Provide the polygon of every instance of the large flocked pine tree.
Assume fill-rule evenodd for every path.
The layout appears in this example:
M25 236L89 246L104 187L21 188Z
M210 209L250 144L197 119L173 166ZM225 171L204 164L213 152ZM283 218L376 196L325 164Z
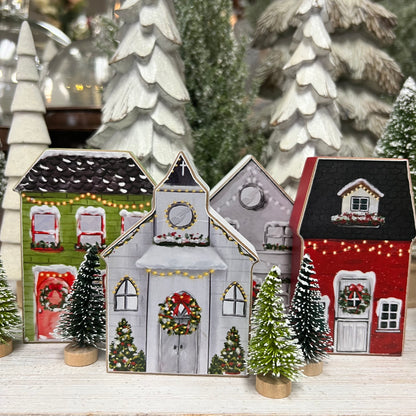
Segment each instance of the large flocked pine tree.
M293 36L292 46L293 52L283 68L283 72L286 80L282 97L278 100L272 113L271 124L276 127L270 137L267 152L271 158L267 167L271 174L285 189L293 198L295 194L306 158L319 155L334 155L341 149L341 134L339 128L339 114L335 102L337 95L335 84L331 77L333 66L330 56L331 46L331 41L325 26L329 20L323 3L304 1L297 10L295 15L299 22L297 29Z
M302 366L304 365L304 359L299 345L294 339L295 335L289 323L288 317L284 311L283 299L280 295L282 292L281 288L282 284L280 277L281 272L277 266L273 266L262 285L254 305L251 320L250 340L248 347L248 352L247 367L252 374L276 377L285 377L290 380L295 380L299 378Z
M168 168L180 150L189 150L191 146L190 130L184 114L184 104L189 101L189 95L185 86L183 76L183 63L179 54L181 39L177 28L174 8L171 0L125 0L117 12L123 23L119 31L120 44L110 62L116 73L104 90L102 114L102 125L93 137L88 140L88 145L94 148L131 151L139 158L156 181L160 181Z
M36 50L29 24L25 20L21 26L17 46L17 67L16 74L17 84L11 107L12 119L7 141L9 146L7 161L4 173L7 183L2 205L4 211L0 234L1 248L1 254L7 275L12 280L22 280L21 244L20 195L13 190L17 183L30 167L43 150L49 146L51 142L44 118L46 111L39 85L39 76L36 64Z
M376 149L376 155L380 157L395 158L403 158L408 159L413 186L414 195L416 195L416 84L413 78L409 77L404 84L393 106L393 110L389 120L381 138L378 143Z
M395 61L381 48L394 40L395 16L380 5L369 0L276 0L270 4L259 19L255 33L254 46L262 50L265 57L259 69L261 82L260 95L271 103L270 115L287 90L287 73L284 69L289 59L293 59L294 48L299 45L300 26L305 24L305 13L298 14L300 10L321 8L328 16L326 27L331 39L330 58L334 65L330 72L337 88L336 104L341 122L342 144L336 154L342 156L370 156L383 130L392 107L380 97L384 95L394 95L398 93L402 77L400 69ZM320 23L316 16L308 32L303 32L307 43L298 59L304 64L297 66L306 71L305 67L314 59L312 53L321 54L320 48L312 44L315 36L320 29L314 25ZM273 165L281 161L270 151L268 169L276 171L282 168ZM271 144L280 139L273 137ZM281 150L273 149L275 153ZM274 162L270 161L274 155ZM314 142L312 137L309 142Z
M330 330L325 318L324 312L318 280L314 275L316 274L312 261L309 255L305 254L303 258L290 309L290 322L303 353L306 364L322 362L327 356L327 352L332 345L332 338L330 335Z
M187 118L191 127L194 141L194 159L200 174L210 186L214 185L240 160L243 153L248 151L256 153L256 147L261 148L256 132L249 134L248 121L253 92L247 85L248 71L246 61L245 39L237 39L231 24L232 8L232 0L199 1L191 0L174 0L178 18L178 26L182 36L183 43L181 51L185 67L185 78L191 101L186 107Z

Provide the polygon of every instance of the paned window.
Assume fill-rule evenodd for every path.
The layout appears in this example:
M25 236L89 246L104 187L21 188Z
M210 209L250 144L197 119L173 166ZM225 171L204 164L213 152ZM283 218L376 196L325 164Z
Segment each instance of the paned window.
M124 209L120 211L121 221L121 233L123 233L137 223L143 216L147 214L147 211L142 212L136 211L130 212Z
M56 246L59 244L59 234L60 214L58 209L54 206L42 205L44 206L33 206L30 212L31 220L31 233L32 243L36 246L40 246L43 241L45 247Z
M400 323L402 302L400 299L392 298L388 298L386 299L380 299L377 309L378 321L378 330L385 331L398 331Z
M93 245L97 244L101 246L105 244L105 212L103 208L89 207L80 207L77 211L76 215L77 223L77 230L78 246L83 247L87 245Z
M356 211L367 212L369 208L369 198L367 197L352 197L351 200L351 211Z
M115 311L138 311L138 290L133 280L129 277L125 276L119 283L116 288L115 293Z
M228 286L223 295L222 302L223 300L223 315L234 316L246 316L246 298L247 298L241 285L236 282L233 282Z

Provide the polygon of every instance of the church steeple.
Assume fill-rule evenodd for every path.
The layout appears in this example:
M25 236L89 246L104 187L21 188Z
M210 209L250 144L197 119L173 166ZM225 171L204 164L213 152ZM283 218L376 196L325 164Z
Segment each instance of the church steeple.
M160 185L156 188L155 197L156 220L155 221L155 236L160 235L171 235L200 234L208 238L209 230L209 219L207 209L209 188L198 174L192 163L183 152L180 152L169 170L167 175Z

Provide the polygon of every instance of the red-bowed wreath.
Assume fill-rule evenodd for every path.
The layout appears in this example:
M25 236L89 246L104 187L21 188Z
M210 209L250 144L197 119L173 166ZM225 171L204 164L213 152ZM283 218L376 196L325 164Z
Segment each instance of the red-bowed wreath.
M165 303L159 304L160 308L159 316L159 322L162 328L167 331L168 335L185 335L194 333L198 327L201 317L200 313L201 309L195 299L186 293L175 293L171 296L166 298ZM184 308L190 318L186 320L186 323L179 323L177 320L178 315Z
M371 298L367 288L360 284L351 284L345 287L341 294L340 294L338 302L343 312L351 314L360 314L364 312L370 304ZM354 294L356 294L360 301L356 306L349 305L349 301L353 298Z
M40 305L46 310L53 311L57 311L62 310L65 306L67 298L69 292L68 288L63 285L59 283L51 283L42 289L41 288L39 299ZM56 298L60 299L58 303L52 303L52 299Z

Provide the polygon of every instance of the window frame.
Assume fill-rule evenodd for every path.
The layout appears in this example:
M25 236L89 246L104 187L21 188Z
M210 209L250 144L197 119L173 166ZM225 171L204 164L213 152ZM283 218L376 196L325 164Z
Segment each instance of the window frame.
M369 212L370 200L370 198L365 196L351 196L350 203L350 208L351 212ZM353 207L354 203L354 199L358 199L358 208L355 208ZM362 205L362 201L366 200L366 209L362 209L361 207Z
M114 290L114 312L127 311L138 311L139 307L139 303L138 299L139 295L139 291L134 281L131 277L126 275L119 282ZM126 308L127 302L127 298L136 298L136 308ZM118 299L123 297L124 308L118 308ZM135 293L128 293L129 284L133 287ZM124 291L122 294L118 294L119 290L124 286Z
M82 237L87 236L99 236L101 241L99 246L103 246L105 244L106 234L106 214L104 209L95 207L88 206L88 207L79 207L76 213L77 229L77 242L79 247L83 247L91 243L81 241ZM100 231L81 231L81 218L86 216L95 217L100 217L101 219L100 221L101 227Z
M378 301L377 308L376 312L378 317L377 322L377 332L400 332L400 324L402 312L402 308L403 302L401 299L390 297L392 298L382 298ZM397 311L392 311L391 308L393 305L397 305ZM396 322L396 327L393 328L389 326L392 322ZM382 323L387 323L387 327L382 327ZM395 318L390 317L392 313L396 314ZM388 310L383 310L386 305L388 306ZM387 317L383 317L383 314L387 314Z
M44 235L53 236L55 246L58 246L60 242L60 210L55 206L43 205L41 206L36 206L31 208L30 212L31 226L31 230L30 234L32 243L36 245L44 240L35 241L37 235ZM39 231L35 229L35 221L37 215L41 216L46 215L54 215L54 229ZM47 244L51 244L51 242L44 242Z
M228 285L224 292L222 296L222 315L225 316L246 317L247 313L247 297L243 288L238 282L234 281ZM232 309L234 313L225 313L224 308L225 304L229 304L232 303L233 305ZM243 313L239 314L237 311L237 304L243 304ZM230 293L231 289L233 289L232 297L227 299L227 294ZM238 291L240 292L243 299L238 299Z

